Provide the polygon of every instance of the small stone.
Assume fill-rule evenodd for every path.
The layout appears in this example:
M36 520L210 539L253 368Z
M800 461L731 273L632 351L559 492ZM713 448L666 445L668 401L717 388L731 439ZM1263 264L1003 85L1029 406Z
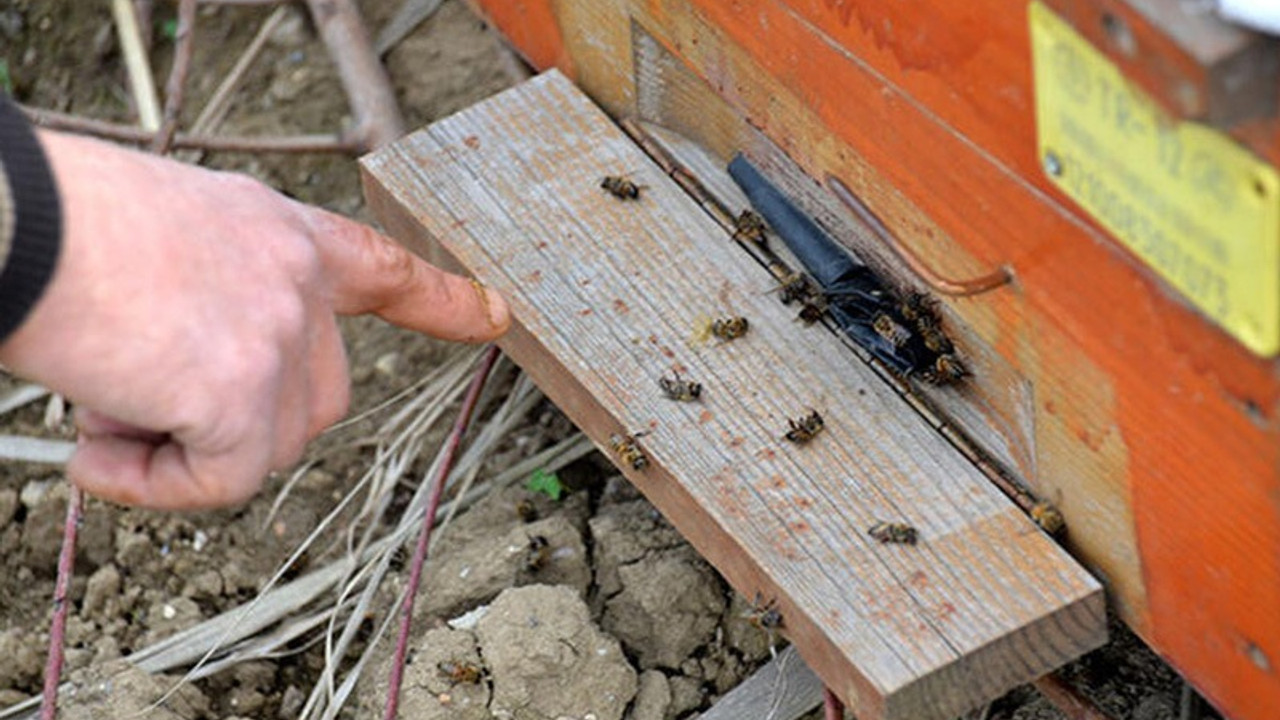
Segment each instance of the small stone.
M277 717L281 720L295 720L299 715L303 707L306 700L306 694L295 685L289 685L283 693Z
M200 608L192 599L184 597L177 597L153 603L147 611L146 620L148 628L139 644L144 647L200 622L203 618Z
M0 632L0 687L11 688L22 688L31 687L37 689L32 685L42 672L43 666L42 658L43 654L42 644L39 639L21 628L15 627Z
M323 492L332 489L337 483L337 478L333 473L321 468L311 468L304 473L298 484L299 490L308 490L318 492Z
M391 378L397 376L400 364L401 356L400 352L390 352L382 355L377 358L374 363L374 368L376 372L385 377Z
M266 703L266 696L262 693L255 689L241 686L232 689L228 699L228 706L237 713L250 717L256 717Z
M53 479L46 479L44 480L33 480L26 483L21 489L20 498L22 505L29 509L33 509L42 502L56 481Z
M105 635L96 641L91 665L100 665L120 658L122 654L120 644L116 637L109 635Z
M188 582L183 591L183 596L199 599L215 598L221 596L223 589L223 582L221 574L216 570L209 569L198 574Z
M682 716L690 711L698 709L702 706L705 700L705 693L700 682L693 678L683 675L676 675L668 679L671 693L671 703L667 709L665 717L668 720Z
M120 573L114 564L108 564L101 567L90 576L87 582L81 610L85 616L90 617L100 614L105 615L108 608L121 592L122 580Z
M648 670L641 673L638 683L638 690L627 720L664 720L666 712L672 701L671 687L666 677L662 672L655 670Z
M141 566L157 554L157 550L149 536L141 532L133 532L123 529L118 529L116 533L116 543L115 562L119 565L126 568L135 568Z

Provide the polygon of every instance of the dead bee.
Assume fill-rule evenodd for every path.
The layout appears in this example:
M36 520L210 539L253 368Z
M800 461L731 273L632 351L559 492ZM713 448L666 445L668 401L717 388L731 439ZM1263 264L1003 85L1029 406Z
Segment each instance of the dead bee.
M749 321L744 317L734 316L716 319L712 324L711 331L713 335L724 340L732 340L741 337L746 334L749 328Z
M1064 531L1066 527L1065 519L1061 512L1051 503L1044 500L1039 500L1029 510L1030 517L1040 528L1050 535L1057 535Z
M761 593L757 592L751 607L741 616L753 626L761 630L770 632L783 626L783 617L780 611L776 608L777 602L776 598L765 602Z
M731 238L738 241L748 240L764 247L767 241L765 233L766 225L764 219L751 209L744 209L735 220L735 228Z
M518 518L525 523L530 523L539 519L539 514L535 503L529 499L522 499L515 505L515 511Z
M918 540L918 531L910 525L905 523L885 522L881 521L874 524L866 531L870 536L882 543L915 545Z
M533 535L529 540L526 550L523 566L525 571L531 573L536 573L545 568L551 559L551 549L548 539L541 535Z
M639 200L642 191L646 186L638 185L623 176L606 176L601 180L600 187L604 189L617 198L624 200Z
M875 316L872 323L872 327L876 333L897 347L903 346L911 338L911 331L897 322L894 318L884 312Z
M678 371L672 380L664 376L659 378L658 383L665 395L671 399L684 402L691 402L699 399L702 392L702 385L697 382L681 379Z
M446 677L454 684L464 683L473 684L479 683L483 676L483 671L473 663L465 661L443 661L438 664L438 669L441 674Z
M824 420L818 412L814 409L809 415L796 420L788 418L789 429L783 438L797 444L803 444L808 442L825 428Z
M920 375L927 382L938 385L944 385L969 375L968 370L952 354L944 354L937 357L932 367Z
M648 466L648 460L639 446L637 440L644 433L637 433L633 435L626 435L612 434L610 440L610 446L619 459L634 470L642 470Z

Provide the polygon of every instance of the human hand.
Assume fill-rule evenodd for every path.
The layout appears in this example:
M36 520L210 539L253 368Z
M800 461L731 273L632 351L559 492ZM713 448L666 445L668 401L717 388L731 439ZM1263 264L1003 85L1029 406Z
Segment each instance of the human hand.
M286 198L244 175L211 171L73 136L44 132L40 136L59 186L63 207L63 244L55 276L24 324L0 347L0 363L63 394L75 403L80 442L67 468L70 479L90 493L120 503L166 509L208 508L243 502L259 489L266 473L295 463L308 441L346 413L349 397L347 361L334 314L374 313L395 324L445 339L479 343L500 336L510 323L507 306L498 294L425 263L367 226Z

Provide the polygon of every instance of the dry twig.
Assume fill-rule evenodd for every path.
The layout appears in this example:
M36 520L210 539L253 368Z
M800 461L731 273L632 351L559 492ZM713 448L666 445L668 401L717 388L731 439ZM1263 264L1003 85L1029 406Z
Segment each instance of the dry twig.
M286 7L277 7L263 22L256 34L211 96L191 127L192 134L207 134L215 130L225 116L230 104L230 98L238 88L248 70L256 60L272 34L289 13Z
M354 0L306 0L315 24L338 69L341 81L350 101L355 124L351 135L361 143L362 150L370 150L391 142L404 134L405 125L388 76L374 51Z
M469 388L447 444L441 466L432 479L433 486L430 498L424 510L421 528L411 566L410 574L401 617L401 625L390 675L384 720L395 720L398 710L399 696L412 621L414 603L426 556L432 529L447 476L452 468L454 455L459 447L487 378L500 353L497 346L492 346L486 355Z
M155 133L160 127L160 107L152 74L137 16L131 0L113 0L112 9L128 77L142 128L149 133Z
M375 42L375 51L378 57L382 57L400 42L419 25L425 21L439 9L444 0L405 0L394 16L384 25Z
M353 153L360 151L361 143L354 138L343 135L314 134L279 137L253 137L196 135L177 133L172 144L172 149L192 149L235 152L330 152ZM155 134L137 127L48 110L20 106L26 116L36 125L52 129L83 133L123 142L142 144L150 142Z
M194 43L197 0L180 0L175 38L175 49L171 71L166 84L163 117L158 131L151 144L150 148L153 153L164 155L169 151L176 133L179 116L185 92L186 79L194 51Z
M64 654L64 636L69 605L68 596L74 567L76 539L82 504L82 493L77 486L68 485L68 505L64 531L64 538L59 557L54 602L54 607L49 640L49 649L44 677L40 720L53 720L57 713L57 701Z

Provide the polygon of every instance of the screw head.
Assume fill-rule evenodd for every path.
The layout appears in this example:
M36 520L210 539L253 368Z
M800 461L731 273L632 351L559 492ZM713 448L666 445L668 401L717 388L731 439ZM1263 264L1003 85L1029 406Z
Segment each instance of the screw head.
M1043 165L1046 172L1053 177L1060 177L1063 171L1062 163L1055 153L1050 151L1045 154L1043 161Z

